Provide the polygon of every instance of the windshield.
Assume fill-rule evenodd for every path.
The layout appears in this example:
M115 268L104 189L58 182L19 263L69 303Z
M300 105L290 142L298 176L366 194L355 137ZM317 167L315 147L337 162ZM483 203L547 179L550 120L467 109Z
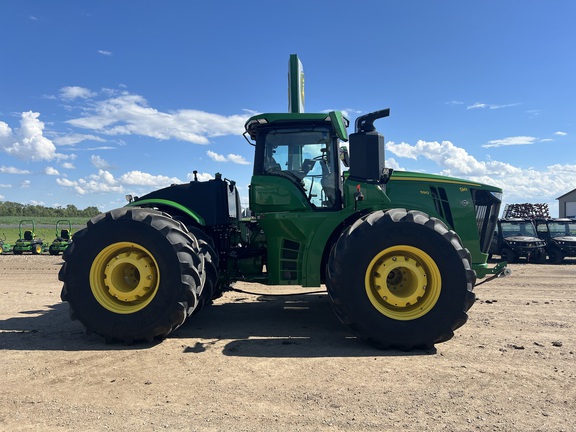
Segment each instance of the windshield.
M517 236L524 236L537 237L534 225L530 222L520 221L522 222L501 222L501 226L502 234L504 238L508 237Z
M336 137L332 137L330 128L312 127L308 129L274 129L267 133L265 142L264 155L263 174L280 175L291 179L302 187L310 203L319 208L331 208L339 204L338 196L339 192L339 174L338 159L332 149L337 148Z
M548 223L549 230L551 237L572 236L576 236L576 222L558 221L552 221Z

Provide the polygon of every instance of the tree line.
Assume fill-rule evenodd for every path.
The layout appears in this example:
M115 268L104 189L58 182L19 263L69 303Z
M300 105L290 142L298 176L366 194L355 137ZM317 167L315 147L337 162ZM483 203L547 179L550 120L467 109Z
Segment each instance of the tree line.
M90 218L99 214L100 212L97 207L93 206L88 207L82 210L71 204L66 205L66 207L47 207L39 205L24 204L7 201L0 201L0 216L38 217L62 217L66 218L79 217Z

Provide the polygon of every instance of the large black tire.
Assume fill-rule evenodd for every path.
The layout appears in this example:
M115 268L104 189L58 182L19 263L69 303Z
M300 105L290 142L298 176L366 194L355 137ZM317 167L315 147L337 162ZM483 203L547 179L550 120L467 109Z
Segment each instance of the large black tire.
M199 299L199 305L195 312L199 312L204 306L211 304L212 300L222 295L219 280L219 257L217 252L216 252L213 239L206 233L197 227L190 227L190 231L198 240L199 252L204 261L203 273L201 275L203 282L204 288Z
M355 335L381 349L394 348L405 350L417 348L430 348L453 337L453 332L467 321L467 311L474 304L475 296L472 291L476 277L470 266L471 258L455 232L448 229L444 223L421 212L394 209L386 212L376 211L360 219L342 233L330 254L327 269L327 288L334 311L339 318Z
M548 253L548 258L551 263L556 264L561 264L563 261L565 257L565 253L561 250L558 248L551 248Z
M504 247L500 253L502 261L506 261L509 263L513 263L517 261L517 257L515 253L509 248Z
M529 261L536 264L544 264L546 261L547 257L546 252L545 252L541 250L536 250L531 254L530 259Z
M58 278L64 282L61 298L69 303L71 317L82 322L88 331L98 334L108 341L121 341L127 343L141 340L150 341L163 338L181 325L197 306L202 287L203 258L199 255L198 242L181 223L158 211L144 208L120 208L98 216L89 221L86 228L77 232L72 243L68 246L63 255L64 263Z

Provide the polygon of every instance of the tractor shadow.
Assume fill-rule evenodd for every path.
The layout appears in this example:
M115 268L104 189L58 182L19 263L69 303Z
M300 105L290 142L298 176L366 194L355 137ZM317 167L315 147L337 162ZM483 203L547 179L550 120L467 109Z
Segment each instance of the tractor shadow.
M282 296L247 296L238 298L233 301L220 300L189 320L171 336L188 340L201 339L183 350L188 353L199 353L207 350L220 341L227 341L222 351L223 355L243 357L294 358L389 356L410 356L435 354L437 349L405 351L393 350L379 350L356 338L338 319L332 310L327 294L312 294L286 297Z
M183 346L183 353L197 354L214 349L221 350L223 355L242 357L288 358L414 356L435 354L437 350L416 350L408 352L396 350L379 350L357 339L339 321L332 310L326 294L301 295L288 297L276 297L247 295L230 299L227 292L222 299L193 316L181 327L170 335L166 342L177 341ZM126 344L118 343L107 343L98 335L86 335L83 326L77 321L70 321L68 303L58 303L51 305L44 305L42 309L21 311L15 316L0 320L0 350L47 351L123 351L152 349L163 342Z

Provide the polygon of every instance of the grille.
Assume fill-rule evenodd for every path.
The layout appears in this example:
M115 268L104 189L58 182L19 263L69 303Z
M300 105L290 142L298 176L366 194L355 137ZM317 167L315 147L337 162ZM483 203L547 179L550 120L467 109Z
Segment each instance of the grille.
M454 229L454 225L453 218L449 201L446 192L444 188L430 187L431 194L433 198L434 205L437 213L443 217L445 221L449 224L452 229Z
M475 206L477 224L480 241L480 248L483 253L488 253L495 230L501 203L501 201L491 193L485 190L472 190L472 194Z
M282 279L288 281L295 281L299 280L300 266L300 243L285 239L282 245L280 267L281 265L281 271Z

